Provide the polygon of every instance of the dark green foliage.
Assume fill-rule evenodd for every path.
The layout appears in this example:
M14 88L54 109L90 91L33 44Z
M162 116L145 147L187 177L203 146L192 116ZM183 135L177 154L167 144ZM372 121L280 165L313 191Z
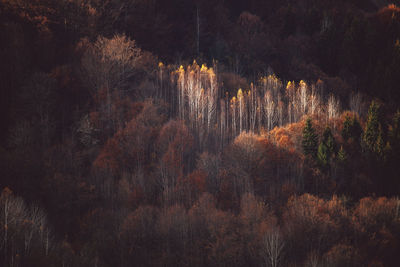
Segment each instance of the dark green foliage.
M344 141L347 141L350 137L351 120L351 117L348 115L346 115L341 134Z
M364 132L363 138L363 142L364 148L367 153L373 153L379 157L383 155L383 149L385 145L381 120L381 109L380 105L376 101L372 101L369 108L366 126Z
M335 154L337 150L336 143L330 128L328 127L327 126L323 134L323 138L322 142L325 143L328 149L329 157L331 157Z
M337 157L337 161L340 163L344 163L346 162L348 157L346 152L343 147L342 145L340 149L338 152Z
M326 127L324 131L322 139L320 144L318 148L318 153L317 155L319 164L324 168L328 166L330 162L335 156L337 148L335 147L337 146L333 136L330 128Z
M343 128L341 134L343 138L343 140L347 142L348 141L352 143L356 143L356 144L360 142L360 140L362 132L362 128L359 122L355 116L352 116L346 115L345 120L343 124Z
M327 145L323 142L322 141L318 147L318 155L317 153L318 163L322 166L320 167L325 168L328 166L329 162L329 156L328 149Z
M317 155L318 147L318 137L313 127L312 128L312 123L310 118L307 118L305 126L303 130L303 136L302 143L303 151L304 155L313 157L314 159Z

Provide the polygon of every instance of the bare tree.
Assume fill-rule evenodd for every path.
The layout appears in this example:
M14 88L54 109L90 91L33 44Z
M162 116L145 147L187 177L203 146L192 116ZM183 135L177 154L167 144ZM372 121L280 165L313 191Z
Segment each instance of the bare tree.
M0 198L0 223L1 229L0 233L2 241L0 248L4 253L4 266L14 266L16 261L16 255L27 256L31 254L31 248L35 246L35 251L39 251L46 256L48 255L51 244L52 237L48 226L45 212L37 206L27 207L22 198L14 196L11 190L7 188L2 191Z
M301 118L303 115L307 114L308 108L309 98L308 91L308 87L307 85L304 81L300 81L298 91L298 102L299 112L297 120Z
M249 128L251 132L255 132L255 127L257 119L257 111L259 107L258 106L257 91L257 87L252 84L251 83L251 88L249 96L249 121L250 125Z
M104 88L111 90L120 89L120 90L127 89L129 79L134 75L134 72L142 53L141 49L137 47L135 41L130 39L124 35L116 35L110 39L103 37L98 37L97 41L89 46L82 59L82 65L85 72L85 80L87 80L91 86L93 90L98 90Z
M318 116L320 112L320 108L321 102L320 95L317 91L317 87L314 85L312 85L312 88L310 98L310 112L308 112L312 115L317 114Z
M239 132L240 134L243 130L245 114L244 115L245 109L245 101L242 89L239 89L237 95L238 102L239 114Z
M267 129L268 131L272 130L272 129L276 122L277 117L276 110L277 112L276 105L276 104L273 99L272 93L271 91L267 91L265 94L264 99L264 112L266 120L267 125Z
M284 242L282 238L281 234L278 228L272 228L264 234L262 241L262 252L264 260L266 266L276 267L279 266L282 259L282 253L284 246Z
M338 99L332 94L331 94L328 100L327 107L327 120L330 121L330 120L338 117L340 113L340 103ZM333 122L333 126L335 129L335 122Z
M291 82L289 81L286 88L286 95L288 102L288 106L287 110L288 114L288 122L289 124L295 121L295 113L294 115L295 107L295 87L294 82Z
M351 112L352 111L356 113L360 116L364 115L364 114L366 110L366 102L363 96L360 92L354 93L356 92L353 92L350 97L349 104Z
M231 113L232 125L231 124L232 129L231 131L232 137L235 137L237 133L237 115L237 101L236 97L233 97L230 102Z

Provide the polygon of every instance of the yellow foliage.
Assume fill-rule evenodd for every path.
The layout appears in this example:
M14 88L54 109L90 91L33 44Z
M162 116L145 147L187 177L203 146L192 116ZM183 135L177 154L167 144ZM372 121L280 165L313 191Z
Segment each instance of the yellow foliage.
M214 78L215 76L215 74L213 68L209 68L208 71L207 71L210 77L210 78Z
M307 86L306 82L303 80L301 80L299 84L301 86L299 87Z
M275 82L279 82L279 81L278 77L274 74L270 75L269 74L268 79L269 79Z
M180 65L178 72L179 71L180 72L184 72L184 68L183 65Z
M267 81L267 77L265 76L263 77L261 77L261 82L265 82L264 83Z
M243 93L242 89L239 89L237 94L237 98L239 99L243 97Z

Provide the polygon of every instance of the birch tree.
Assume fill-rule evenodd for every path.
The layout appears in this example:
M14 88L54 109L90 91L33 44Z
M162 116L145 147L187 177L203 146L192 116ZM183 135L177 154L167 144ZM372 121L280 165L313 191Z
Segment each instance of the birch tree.
M284 242L280 232L278 228L275 228L271 229L265 233L262 239L262 252L265 264L267 266L275 267L280 266L280 264L282 260L282 254L284 247Z

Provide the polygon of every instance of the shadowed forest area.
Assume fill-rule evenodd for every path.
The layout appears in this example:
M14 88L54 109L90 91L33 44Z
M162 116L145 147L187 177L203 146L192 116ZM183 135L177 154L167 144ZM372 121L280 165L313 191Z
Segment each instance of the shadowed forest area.
M379 0L250 0L246 1L200 0L0 0L0 266L20 267L75 266L113 267L144 266L371 266L398 266L400 249L400 2Z

